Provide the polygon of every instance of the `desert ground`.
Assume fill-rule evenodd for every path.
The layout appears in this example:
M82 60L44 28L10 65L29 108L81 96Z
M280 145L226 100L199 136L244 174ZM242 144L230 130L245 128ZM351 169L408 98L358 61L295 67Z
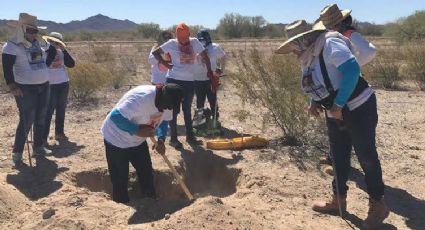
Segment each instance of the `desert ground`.
M180 139L184 144L184 150L177 151L167 145L166 154L176 167L196 199L189 202L174 180L170 170L159 155L151 151L158 200L140 199L135 173L131 171L129 186L131 201L128 205L115 203L110 199L111 186L108 174L102 137L99 130L106 115L128 88L124 87L116 90L108 89L99 93L97 102L86 105L78 105L70 101L64 129L70 140L61 144L49 139L53 156L32 158L34 166L17 170L12 168L11 153L18 118L16 105L12 95L1 94L0 126L0 229L361 229L362 221L367 216L368 200L362 171L353 152L352 173L349 181L348 210L343 217L315 213L310 208L314 200L330 196L330 185L332 177L322 172L322 166L318 164L318 158L326 152L328 144L324 136L313 136L300 146L286 146L281 144L282 132L271 122L264 124L262 117L265 111L255 106L244 103L235 93L235 87L225 78L219 92L220 118L223 128L223 137L235 137L245 135L259 135L269 139L270 143L266 148L239 150L207 150L205 144L198 146L191 146L184 142L183 118L179 115ZM377 89L379 120L377 132L377 145L383 170L383 176L386 184L385 199L391 212L382 229L425 229L425 124L425 92L416 90L388 91ZM137 84L149 84L146 72L140 71L143 76ZM28 162L26 150L23 161Z

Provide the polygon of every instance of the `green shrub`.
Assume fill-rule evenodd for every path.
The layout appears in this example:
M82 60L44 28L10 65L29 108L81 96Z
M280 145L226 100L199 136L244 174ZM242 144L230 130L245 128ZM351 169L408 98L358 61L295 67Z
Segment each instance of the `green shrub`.
M278 126L282 130L286 144L298 144L304 138L310 122L309 116L306 107L308 101L307 97L300 89L300 75L301 73L298 61L294 58L290 56L276 56L278 55L267 56L261 55L258 50L254 49L247 54L241 51L239 54L238 72L232 78L239 95L244 100L265 107L269 112L272 118Z
M70 81L70 89L71 95L76 101L81 102L87 102L95 97L95 93L99 90L106 86L111 80L111 74L105 66L98 64L90 62L78 62L74 68L69 69Z

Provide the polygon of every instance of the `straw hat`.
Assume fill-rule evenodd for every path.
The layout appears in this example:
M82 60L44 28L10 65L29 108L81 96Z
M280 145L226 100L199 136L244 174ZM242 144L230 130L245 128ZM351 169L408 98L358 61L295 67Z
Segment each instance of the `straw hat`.
M56 32L52 32L47 36L42 36L43 39L47 42L53 41L54 42L58 43L63 47L65 48L66 46L64 42L63 41L63 35L60 33Z
M38 24L37 17L26 13L20 13L18 21L11 21L7 23L7 25L13 28L16 28L20 26L26 26L31 27L37 29L47 29L47 27L43 26L38 26Z
M288 40L283 43L280 46L275 52L279 54L286 54L291 52L291 43L298 39L304 38L308 38L306 39L302 39L308 41L312 40L314 39L309 39L317 36L315 35L320 34L323 30L318 30L314 29L313 30L311 25L307 24L305 20L298 20L285 26L285 34L287 39Z
M340 10L338 6L335 4L334 4L326 6L324 9L323 8L320 14L320 17L316 22L313 27L313 28L317 29L324 28L330 29L332 28L336 25L341 22L350 15L352 10L347 9L345 10Z

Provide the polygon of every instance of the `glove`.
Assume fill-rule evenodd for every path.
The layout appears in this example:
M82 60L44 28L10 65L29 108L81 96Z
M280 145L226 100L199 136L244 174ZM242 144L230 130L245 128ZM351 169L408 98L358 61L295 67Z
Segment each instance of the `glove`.
M219 85L220 83L220 76L218 74L214 74L211 70L211 75L210 73L209 77L211 81L211 91L214 93L216 93Z

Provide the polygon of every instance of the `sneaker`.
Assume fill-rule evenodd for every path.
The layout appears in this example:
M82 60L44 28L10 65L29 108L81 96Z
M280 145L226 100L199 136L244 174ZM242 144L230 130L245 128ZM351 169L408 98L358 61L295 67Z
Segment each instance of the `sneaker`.
M177 150L183 149L183 146L181 142L179 141L177 140L179 139L171 139L169 143L169 145L173 147Z
M202 141L197 139L194 135L190 135L186 136L186 142L190 144L197 145L201 145L202 143Z
M22 153L12 153L12 157L13 163L15 168L17 168L23 165L24 165L24 164L22 160Z
M363 224L364 229L375 229L381 226L382 225L384 220L389 216L389 211L382 197L380 200L375 200L370 198L369 201L369 208L368 215L364 221L364 226Z
M33 147L33 152L34 150L33 155L36 156L47 156L52 155L52 151L43 146L39 146L41 147Z
M338 213L339 211L339 204L341 207L341 209L344 213L346 210L347 206L346 199L346 195L340 196L333 195L331 200L327 201L318 201L313 204L312 209L317 212L324 213Z
M64 141L68 140L68 138L65 134L61 133L63 134L55 134L55 140L60 141Z

